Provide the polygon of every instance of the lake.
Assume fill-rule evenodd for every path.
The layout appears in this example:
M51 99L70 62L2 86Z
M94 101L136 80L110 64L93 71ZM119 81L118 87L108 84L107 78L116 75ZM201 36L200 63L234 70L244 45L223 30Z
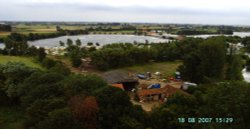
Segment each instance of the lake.
M61 41L65 43L66 45L67 39L72 39L70 40L76 41L77 39L81 40L82 44L83 45L87 45L88 42L97 43L101 44L99 45L114 43L134 43L132 42L145 43L146 41L146 40L150 43L156 43L165 42L169 42L169 40L167 39L163 39L154 37L146 36L128 35L95 35L91 34L93 35L86 35L68 36L64 36L55 38L45 39L33 41L29 41L28 43L35 46L39 46L44 47L44 46L51 47L59 46L59 41Z
M59 41L63 41L65 44L67 41L67 39L72 39L73 41L77 41L75 40L80 39L82 43L82 45L86 45L88 42L99 43L100 45L114 43L132 43L134 42L143 43L147 40L151 43L168 42L171 40L158 38L156 37L146 36L128 35L109 35L111 34L103 35L95 35L91 34L93 35L86 35L68 36L63 36L55 38L44 39L33 41L29 41L28 43L35 46L39 46L43 47L47 46L48 47L52 47L59 46ZM250 32L234 32L233 35L229 35L232 36L236 36L243 37L250 36ZM214 36L223 36L222 35L215 35L198 35L186 36L189 37L202 38L206 38ZM163 36L170 37L176 37L179 35L167 34L163 34ZM2 48L5 46L2 44L0 44L0 48ZM226 36L230 36L228 35L223 35Z
M207 38L215 36L238 36L242 38L248 36L250 36L250 32L234 32L233 35L223 35L215 34L207 35L209 34L201 35L195 35L187 36L187 37L202 38L206 39Z
M243 69L242 73L243 75L243 77L246 82L250 82L250 72L247 72L246 69Z

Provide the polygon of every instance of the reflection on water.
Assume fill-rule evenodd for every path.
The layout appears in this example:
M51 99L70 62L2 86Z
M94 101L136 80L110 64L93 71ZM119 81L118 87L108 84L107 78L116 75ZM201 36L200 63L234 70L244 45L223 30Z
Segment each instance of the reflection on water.
M114 43L134 43L132 42L145 43L146 41L146 40L150 43L168 42L170 40L166 39L163 39L154 37L146 36L127 35L79 35L75 36L65 36L54 38L38 40L30 42L28 43L36 46L46 46L50 47L59 46L59 41L61 41L65 43L67 42L67 39L72 39L70 40L76 41L77 39L81 40L82 44L82 45L86 45L89 42L96 43L100 43L101 45L105 44Z
M243 69L242 73L243 73L244 80L248 82L250 82L250 72L247 72L246 69L247 68Z

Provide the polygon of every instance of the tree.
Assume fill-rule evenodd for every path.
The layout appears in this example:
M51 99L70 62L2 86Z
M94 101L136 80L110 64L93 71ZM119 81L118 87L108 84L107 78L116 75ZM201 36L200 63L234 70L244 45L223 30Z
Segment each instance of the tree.
M62 74L62 75L67 76L70 74L70 69L65 66L62 62L56 62L56 63L50 70L54 72Z
M42 66L48 69L49 69L55 66L57 62L52 59L48 58L45 58L42 62Z
M183 57L183 65L179 67L179 71L181 72L183 78L193 82L199 83L204 82L218 81L224 79L225 75L224 66L225 68L226 60L226 53L227 53L226 49L226 45L225 38L223 37L218 37L214 38L210 38L205 40L190 40L190 43L186 42L188 41L183 41L183 43L189 43L187 44L182 44L185 46L181 46L181 52L184 53L182 59ZM194 43L197 41L199 43Z
M241 80L243 79L242 74L242 68L243 70L242 64L241 57L237 55L232 55L232 56L228 64L227 75L226 79L227 78L229 80Z
M74 45L70 45L72 46L68 46L66 49L68 53L68 55L70 58L70 60L72 64L72 66L77 68L77 67L81 66L82 62L82 61L81 59L84 53L80 50L83 50L79 48L81 47Z
M46 56L45 49L42 47L41 46L38 50L38 56L37 54L38 58L38 61L42 62L45 58Z
M48 72L44 71L46 72L36 72L34 73L28 78L23 82L22 86L19 91L19 92L21 95L21 104L27 107L31 104L40 99L47 99L55 97L60 97L62 96L64 92L63 91L62 83L61 83L64 78L64 76L58 73Z
M73 116L68 108L61 108L63 109L58 109L53 111L49 113L47 118L45 118L45 120L38 123L37 126L38 129L82 129L82 127L78 125L80 125L80 123L78 123L74 120Z
M82 44L80 39L77 39L76 41L76 45L80 47L81 45Z
M71 39L67 39L67 46L72 46L73 45L73 41Z
M3 89L9 97L14 99L18 99L19 96L20 98L20 93L19 95L18 90L20 87L22 82L27 78L34 72L36 71L35 69L28 67L25 65L21 63L15 62L8 62L7 64L1 65L0 66L0 71L2 74L4 78L4 82Z
M59 41L60 46L65 46L65 43L61 41Z
M204 96L205 102L206 102L201 111L202 112L204 116L213 118L220 117L222 116L226 118L231 118L231 116L234 120L234 122L230 124L223 124L217 123L211 126L215 127L219 127L223 129L232 128L245 128L249 127L249 117L248 117L250 112L249 108L247 108L250 104L249 98L250 88L248 83L244 82L234 81L235 82L230 82L220 83L216 85L210 85L210 87L207 92L207 95Z
M81 66L82 62L81 57L78 55L74 56L72 56L70 60L71 60L72 64L72 66L77 68Z
M38 49L34 46L32 46L28 48L28 50L27 54L31 56L38 55Z
M199 50L199 54L201 62L201 65L200 65L202 73L203 74L205 78L209 78L217 80L219 80L223 78L223 70L226 60L226 46L225 41L221 38L212 38L206 40L200 45Z
M67 104L63 98L51 98L49 99L39 99L35 101L30 106L26 107L27 118L26 122L26 126L28 127L35 126L38 122L42 121L47 117L49 113L57 109L59 109L65 107Z
M193 82L201 82L203 79L202 72L201 74L200 68L201 60L197 52L193 52L191 53L184 56L186 57L183 57L183 65L181 65L178 69L179 72L180 70L183 79L186 80Z
M112 129L118 128L120 127L122 122L120 121L122 120L118 119L124 116L130 116L130 115L133 111L133 107L131 102L130 101L129 97L125 92L120 89L112 87L105 87L97 92L96 95L97 101L99 105L100 110L99 111L99 123L101 127L99 128Z
M71 110L74 116L74 117L83 122L84 122L84 127L87 129L97 129L97 114L99 110L99 108L96 100L95 97L91 96L84 98L80 96L76 96L71 99L70 104Z
M69 77L65 79L63 83L64 85L64 90L67 97L70 97L78 95L92 95L95 91L99 89L107 86L106 82L101 78L95 75L70 75Z

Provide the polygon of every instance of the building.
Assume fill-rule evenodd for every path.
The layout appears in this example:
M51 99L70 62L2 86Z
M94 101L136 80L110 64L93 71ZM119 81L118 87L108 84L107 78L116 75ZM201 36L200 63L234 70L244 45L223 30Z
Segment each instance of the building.
M102 76L102 77L107 83L112 85L113 84L122 84L124 89L130 91L136 87L137 84L138 86L138 82L139 83L137 79L136 80L133 76L129 76L129 74L125 72L119 71L109 71L111 72L104 73Z
M111 86L122 89L123 91L124 89L123 84L111 84Z
M187 93L177 88L173 87L169 85L167 85L162 88L156 89L142 89L137 91L137 94L139 101L147 102L148 101L164 101L170 96L178 92L182 93L187 94Z

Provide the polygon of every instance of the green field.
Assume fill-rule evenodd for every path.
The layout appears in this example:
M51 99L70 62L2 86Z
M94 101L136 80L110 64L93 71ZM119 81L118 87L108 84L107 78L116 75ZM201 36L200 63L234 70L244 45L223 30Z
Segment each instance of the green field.
M54 25L30 25L18 24L20 25L13 26L13 32L22 33L22 34L35 33L52 33L56 32L56 26Z
M0 55L0 64L4 64L8 62L21 62L30 67L36 68L43 69L39 64L35 63L34 59L30 57L26 57L12 56L4 56Z
M6 108L4 107L0 107L0 128L3 129L22 129L22 124L25 118L24 119L24 114L22 109L19 107L10 107Z
M175 61L171 62L167 62L155 63L151 63L143 65L139 65L123 68L118 70L122 70L133 73L141 73L152 72L150 73L160 72L164 75L163 76L167 77L168 76L172 76L176 70L182 63L181 61Z

